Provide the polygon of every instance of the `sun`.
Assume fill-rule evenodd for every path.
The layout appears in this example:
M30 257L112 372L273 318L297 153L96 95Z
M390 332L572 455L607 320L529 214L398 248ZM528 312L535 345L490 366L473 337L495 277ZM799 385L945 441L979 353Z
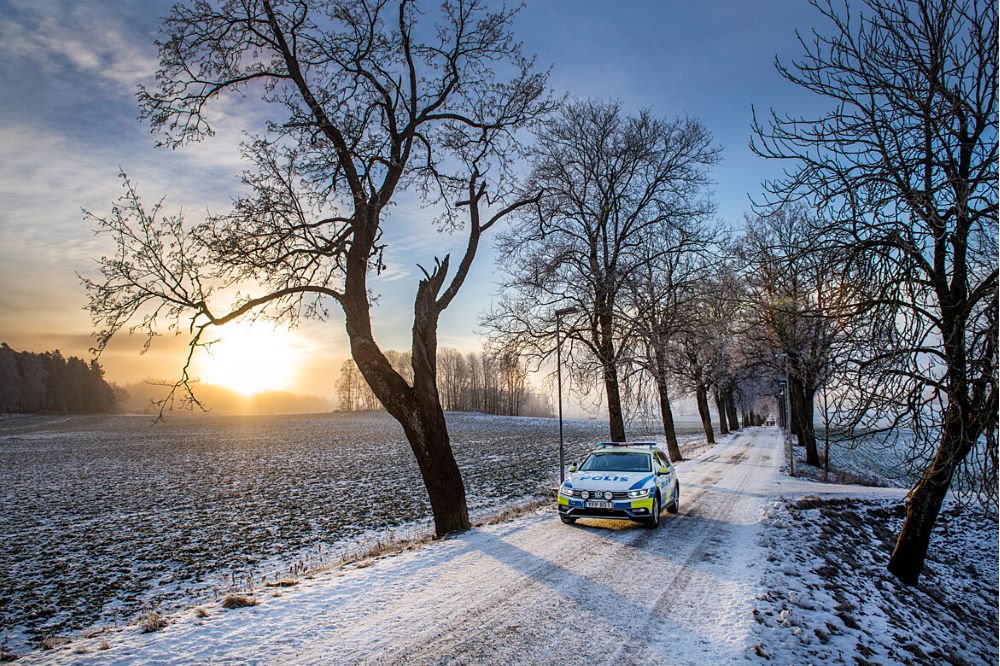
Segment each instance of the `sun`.
M286 330L276 329L266 323L226 325L219 330L216 339L198 359L198 370L203 383L225 387L244 395L274 390L287 390L294 380L299 364L297 351L302 347L296 335Z

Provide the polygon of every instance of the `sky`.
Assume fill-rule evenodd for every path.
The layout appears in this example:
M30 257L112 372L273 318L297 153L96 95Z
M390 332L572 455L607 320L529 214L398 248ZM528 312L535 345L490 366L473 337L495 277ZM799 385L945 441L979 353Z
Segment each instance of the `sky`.
M24 0L0 0L0 201L0 339L17 350L60 350L67 355L86 356L93 343L80 275L97 276L95 259L111 249L82 211L106 214L121 191L118 170L126 170L148 203L164 197L167 211L182 211L194 223L209 211L222 213L239 190L241 131L263 121L262 109L248 100L228 99L212 108L217 135L208 141L174 150L157 148L149 127L137 119L136 84L150 81L157 66L155 44L161 18L172 3L159 0ZM556 92L580 98L618 98L630 112L647 107L664 118L685 114L701 118L722 148L722 162L712 172L719 222L737 228L765 178L779 174L781 166L755 157L748 148L753 107L800 114L817 108L818 102L781 78L773 67L776 55L786 61L801 53L794 31L809 32L818 12L802 0L632 0L626 3L591 0L529 0L517 20L515 32L542 67L551 67L551 85ZM273 375L274 388L332 397L337 370L348 354L342 316L335 312L330 321L305 323L295 331L243 330L222 360L205 358L201 368L207 377L245 362L284 367ZM386 259L389 271L374 284L379 296L373 315L376 335L383 348L407 349L418 263L428 263L463 240L434 231L424 210L405 201L398 207ZM486 244L460 294L441 319L439 345L470 351L480 348L482 333L477 320L496 294L498 277L492 245ZM141 356L142 338L116 338L101 359L109 378L120 383L177 376L187 339L164 336ZM247 340L266 339L281 355L262 359Z

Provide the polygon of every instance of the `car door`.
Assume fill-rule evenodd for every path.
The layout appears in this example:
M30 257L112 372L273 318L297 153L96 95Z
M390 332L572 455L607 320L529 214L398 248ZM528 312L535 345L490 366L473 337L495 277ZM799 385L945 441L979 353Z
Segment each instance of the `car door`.
M654 455L655 470L659 470L662 466L668 468L668 473L663 475L657 475L656 482L664 502L669 502L670 494L672 488L673 470L672 466L667 458L661 452L657 451Z

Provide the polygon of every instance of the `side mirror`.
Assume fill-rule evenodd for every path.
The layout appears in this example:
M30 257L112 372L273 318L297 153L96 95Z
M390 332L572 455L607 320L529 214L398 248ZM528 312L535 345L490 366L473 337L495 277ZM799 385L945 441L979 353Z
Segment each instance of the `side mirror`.
M569 473L573 473L577 471L577 468L575 464L571 464L568 468Z
M660 467L657 472L657 475L664 475L668 474L670 470L669 467Z

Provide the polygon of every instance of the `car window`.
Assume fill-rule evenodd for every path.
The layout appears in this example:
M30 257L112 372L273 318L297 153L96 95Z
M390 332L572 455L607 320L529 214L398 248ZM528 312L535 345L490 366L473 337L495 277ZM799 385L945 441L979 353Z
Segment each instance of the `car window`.
M657 452L656 455L659 466L670 468L670 463L666 456L661 452Z
M580 467L580 471L609 471L632 472L646 472L651 471L650 456L644 453L618 452L608 452L604 453L591 453Z

